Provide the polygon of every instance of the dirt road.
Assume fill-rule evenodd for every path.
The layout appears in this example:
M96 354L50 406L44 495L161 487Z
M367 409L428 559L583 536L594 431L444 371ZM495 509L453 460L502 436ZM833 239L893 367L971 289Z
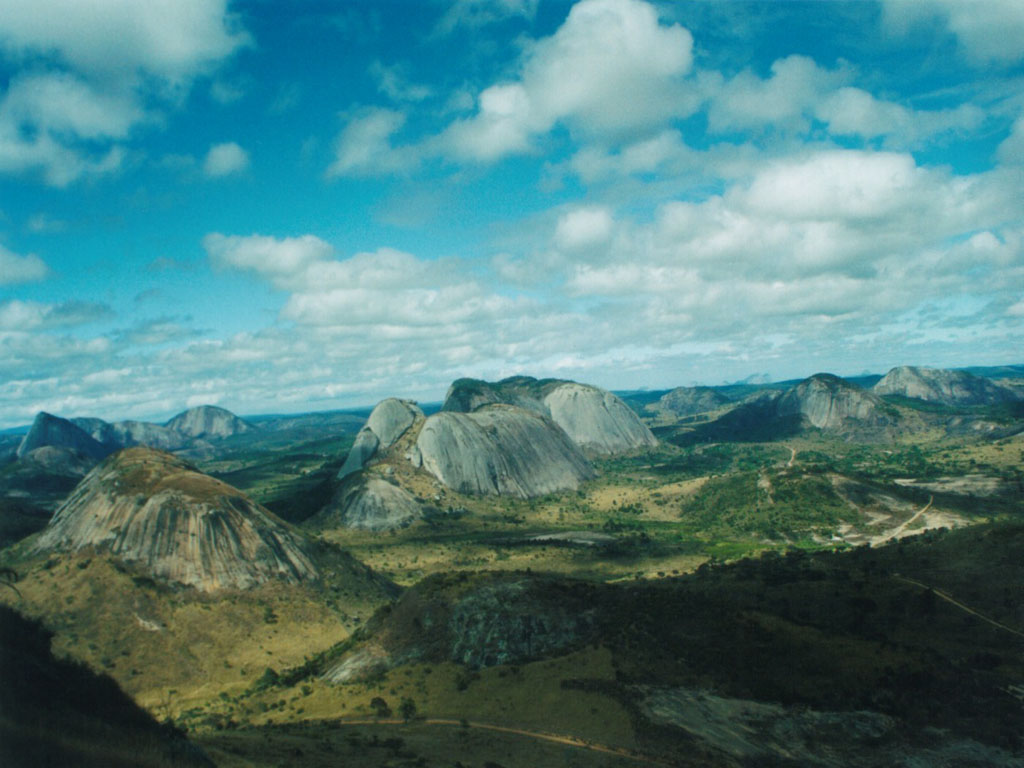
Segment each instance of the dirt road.
M524 737L578 748L619 757L650 765L669 765L648 757L636 754L628 750L585 740L574 736L527 730L473 721L435 718L411 720L408 724L454 727L466 727L516 735ZM387 719L342 719L338 721L340 725L407 725L406 720L389 718Z
M950 595L944 592L919 581L897 574L893 574L894 577L901 581L932 591L937 597L978 618L1000 629L1020 637L1024 638L1024 633L1010 627L977 611L970 607L958 601Z

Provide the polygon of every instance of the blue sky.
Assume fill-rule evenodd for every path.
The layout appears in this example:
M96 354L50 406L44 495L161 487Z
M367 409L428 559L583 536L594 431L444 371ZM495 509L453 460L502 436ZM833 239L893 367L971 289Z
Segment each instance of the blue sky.
M850 375L905 364L948 366L1021 362L1024 288L1024 7L1018 0L835 2L645 2L641 0L402 2L166 0L0 0L0 427L27 423L38 410L109 418L160 418L208 401L242 413L305 411L368 404L391 394L436 401L454 377L527 374L573 378L613 388L714 384L764 372L779 380L825 370Z

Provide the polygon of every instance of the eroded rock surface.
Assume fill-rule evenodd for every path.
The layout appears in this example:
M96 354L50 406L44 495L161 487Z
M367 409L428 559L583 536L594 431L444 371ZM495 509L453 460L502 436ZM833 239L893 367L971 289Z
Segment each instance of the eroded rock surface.
M549 417L564 430L579 447L594 453L606 455L657 445L657 440L635 413L616 396L600 388L569 381L550 379L539 380L525 376L516 376L494 383L471 379L459 379L450 386L442 412L472 413L488 405L503 403L539 413Z
M177 415L166 423L166 427L190 438L223 438L255 430L255 427L224 408L208 405L204 405L189 409Z
M61 505L34 547L38 550L76 551L90 546L141 566L153 576L208 591L224 588L246 589L275 578L291 583L319 577L306 539L238 490L200 472L177 457L145 447L133 447L112 456L92 470Z
M908 366L901 366L892 369L872 388L876 395L897 395L952 406L988 405L1021 400L1021 393L1008 387L965 371Z
M338 473L337 478L342 479L362 469L377 452L390 448L410 427L423 418L423 413L414 402L395 398L389 398L378 403L371 413L366 424L357 435L349 454Z
M811 426L825 430L844 430L861 427L883 427L895 421L890 408L876 395L831 374L817 374L801 382L782 395L776 402L777 414L782 417L798 415L804 417Z
M567 383L559 386L546 395L543 402L551 417L579 447L597 454L610 455L657 445L657 440L636 414L615 395L599 388L573 383Z
M581 482L594 476L594 471L565 431L549 419L537 413L506 405L491 405L470 413L441 412L428 418L421 429L411 457L414 465L424 469L450 488L465 493L507 495L527 498L564 490L576 490Z
M391 530L403 527L422 517L422 508L412 495L398 486L372 474L367 474L358 478L354 478L342 486L334 498L317 516L313 524L322 526L329 525L342 525L347 527L377 531Z

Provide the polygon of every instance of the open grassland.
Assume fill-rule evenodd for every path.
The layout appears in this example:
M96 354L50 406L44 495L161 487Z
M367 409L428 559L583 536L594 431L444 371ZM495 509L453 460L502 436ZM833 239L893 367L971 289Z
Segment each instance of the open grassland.
M576 491L527 500L457 494L423 473L402 470L398 461L384 477L396 477L428 510L426 519L403 529L381 533L339 528L325 529L321 534L401 584L409 585L428 575L452 569L546 571L601 581L662 577L689 572L708 559L727 560L770 549L839 547L942 527L951 527L1019 514L1024 503L1018 480L1022 441L1015 437L996 445L956 442L934 446L863 446L812 435L780 443L722 443L685 448L664 446L654 451L598 462L599 477ZM923 484L971 469L995 490L983 496Z
M143 706L160 717L174 716L194 705L249 687L268 665L295 666L308 656L342 641L389 598L378 589L359 581L330 577L310 585L267 584L250 591L224 591L208 594L162 585L107 556L80 554L40 558L19 562L18 595L6 589L0 598L41 621L54 632L54 652L83 662L95 670L109 674Z

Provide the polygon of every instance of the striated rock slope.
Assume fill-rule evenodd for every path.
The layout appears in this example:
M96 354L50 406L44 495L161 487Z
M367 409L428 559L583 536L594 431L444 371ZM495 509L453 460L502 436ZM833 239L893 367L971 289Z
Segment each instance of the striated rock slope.
M395 398L389 398L380 402L372 411L365 426L358 433L347 458L337 476L340 479L362 469L371 458L380 450L388 449L411 427L419 420L423 420L423 413L414 402Z
M506 405L490 405L469 413L440 412L427 419L420 432L411 455L413 465L424 469L450 488L460 492L508 495L526 498L563 490L575 490L581 482L594 476L594 472L578 448L563 430L551 420L537 413Z
M517 376L494 383L471 379L459 379L450 386L441 412L472 413L487 405L502 403L516 406L548 416L569 435L579 447L596 454L607 455L657 445L657 440L636 414L615 395L596 387L569 381L550 379L538 380L531 377Z
M166 423L166 427L189 438L223 438L255 430L254 426L246 422L227 410L216 406L205 405L189 409L177 415Z
M896 420L893 411L878 396L831 374L819 373L806 379L785 392L775 403L778 417L801 416L812 426L823 430L844 431L860 428L875 428L888 426Z
M108 455L111 451L85 431L70 421L45 412L39 412L36 417L29 431L23 438L16 451L16 456L21 459L34 450L49 446L75 451L95 460L101 459Z
M715 410L732 402L729 398L713 388L699 386L697 387L679 387L663 395L657 402L661 409L680 417L689 416Z
M207 591L223 588L245 589L275 578L291 583L319 578L308 540L234 488L201 473L177 457L145 447L132 447L112 456L89 473L57 511L35 545L36 550L74 551L89 547L138 564L154 576Z
M965 371L908 366L900 366L889 371L872 389L876 395L897 395L950 406L988 405L1020 400L1022 395L1008 387Z

